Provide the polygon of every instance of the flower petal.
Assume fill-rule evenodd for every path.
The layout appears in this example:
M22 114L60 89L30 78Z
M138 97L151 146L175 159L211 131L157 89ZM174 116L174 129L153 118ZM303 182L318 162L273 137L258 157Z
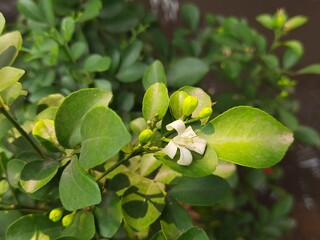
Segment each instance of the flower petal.
M200 154L203 155L206 148L206 141L203 139L199 137L194 137L191 142L189 142L184 146L187 148L190 150L191 150Z
M188 138L192 138L197 136L195 132L193 130L191 126L190 126L181 134L179 134L179 137Z
M172 131L174 128L178 133L179 136L181 134L184 133L185 129L185 125L183 121L181 120L177 120L173 122L167 125L166 124L166 128L168 131Z
M190 151L186 148L182 147L178 147L180 151L180 157L178 161L177 160L177 164L185 166L190 165L192 161L192 155Z
M176 154L177 150L177 145L172 141L170 141L164 149L163 147L163 150L172 160Z

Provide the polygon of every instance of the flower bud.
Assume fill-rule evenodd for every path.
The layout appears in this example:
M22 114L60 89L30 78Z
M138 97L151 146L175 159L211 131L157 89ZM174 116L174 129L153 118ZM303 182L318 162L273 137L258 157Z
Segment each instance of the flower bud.
M287 15L284 9L279 9L275 15L273 21L273 26L277 29L282 29L284 27L285 23L287 20Z
M67 227L71 225L72 224L74 219L74 214L76 213L71 213L67 215L62 218L62 223L63 227Z
M206 118L211 116L211 115L213 111L211 107L206 107L202 109L199 113L197 117L200 119Z
M143 144L147 143L150 139L151 140L154 134L152 130L148 128L148 129L143 130L139 135L139 141Z
M61 208L56 208L52 210L51 210L49 214L49 219L54 222L58 222L62 217L63 213L63 209Z
M198 101L197 97L191 96L187 96L184 100L182 104L182 108L183 114L184 116L188 116L191 115L198 105Z

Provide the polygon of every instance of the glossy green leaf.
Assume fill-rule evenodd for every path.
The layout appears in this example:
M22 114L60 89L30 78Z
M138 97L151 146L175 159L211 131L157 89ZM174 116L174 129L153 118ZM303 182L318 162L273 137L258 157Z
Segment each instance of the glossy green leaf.
M1 92L8 88L17 82L23 75L25 71L23 70L11 67L5 67L0 69L0 80L1 78L0 87L0 92Z
M99 187L95 180L83 169L78 165L78 161L75 156L71 162L64 170L61 177L59 186L60 198L63 205L67 210L72 211L83 208L98 204L101 202L101 196Z
M95 220L96 218L97 229L100 235L107 238L112 238L120 227L122 220L121 203L121 199L114 193L109 191L109 192L103 194L102 201L102 203L95 208L94 212Z
M122 82L127 83L135 82L142 78L145 70L146 69L146 65L144 63L140 62L137 62L125 68L120 69L116 76L117 79Z
M156 153L155 156L158 159L164 164L173 170L177 172L186 176L195 177L201 177L209 175L213 173L218 163L218 160L217 155L213 148L212 144L207 144L207 147L204 155L203 156L194 152L191 151L193 158L192 163L188 166L184 166L177 164L177 162L180 156L177 154L174 159L169 158L165 153L161 151Z
M111 58L109 57L104 57L100 55L96 54L92 54L94 55L90 55L85 61L84 66L85 70L91 73L92 72L101 72L106 71L110 68L111 64Z
M44 240L51 239L55 239L60 235L62 228L61 224L52 222L46 215L42 215L30 214L32 215L27 215L20 218L11 224L8 229L6 235L6 240L17 240L44 239Z
M188 229L193 226L192 220L187 210L175 201L169 198L168 200L167 198L166 206L163 212L160 223L161 223L161 228L163 232L166 237L166 239L176 239L184 232Z
M309 65L297 71L297 74L320 74L320 64L313 64Z
M26 16L28 18L34 21L39 22L43 22L44 18L44 16L40 8L34 1L30 0L19 0L18 3L18 8L19 12Z
M108 106L109 103L112 97L112 92L106 91L99 89L82 89L67 96L59 108L56 116L55 123L55 129L58 140L61 145L66 148L72 148L76 145L80 143L81 139L80 130L80 123L85 114L91 109L97 106Z
M17 210L3 210L1 211L0 212L0 239L4 239L7 229L10 225L12 223L16 220L22 216L21 212Z
M193 239L202 240L209 240L209 238L204 230L200 228L196 227L192 227L183 233L177 240L189 240Z
M223 179L214 175L210 175L205 177L199 178L182 178L178 183L178 184L173 186L168 193L169 196L187 204L199 206L211 206L217 203L225 197L230 192L230 188L227 182Z
M53 6L52 0L42 0L39 2L39 6L41 11L45 18L44 18L48 24L52 27L55 26L55 16Z
M0 11L0 36L1 34L2 33L5 26L6 21L2 13Z
M102 7L102 3L101 0L90 0L88 1L87 1L84 7L84 11L81 16L79 20L81 22L85 22L92 19L96 18L99 14L100 11Z
M150 180L146 179L142 179L137 185L133 186L126 191L122 199L121 203L123 216L126 223L134 229L139 231L148 227L159 218L164 207L164 195L160 187L154 182Z
M299 27L305 24L308 20L308 18L306 16L298 15L296 16L295 16L287 20L284 27L286 31L290 31Z
M58 170L59 166L59 162L55 161L47 161L39 160L37 161L33 161L26 164L22 170L21 175L20 183L22 187L26 192L30 193L34 193L48 183L56 174Z
M195 30L197 27L200 21L200 13L199 8L194 4L188 3L181 5L181 9L180 11L181 15L186 23L187 23L192 30Z
M159 60L155 60L150 66L148 66L144 73L143 79L142 82L145 90L146 90L152 85L155 83L162 83L166 84L166 76L163 65L162 64Z
M71 39L75 30L75 22L73 18L69 16L62 19L61 24L61 32L63 39L67 42L69 42Z
M310 127L306 126L298 126L294 131L294 136L299 140L308 144L318 147L320 146L320 136L318 132L314 129Z
M121 64L120 69L124 69L130 66L135 63L138 59L141 53L143 47L143 43L140 41L135 41L127 47L123 53L121 59Z
M144 119L147 121L149 120L152 121L155 119L160 120L164 117L167 111L169 105L169 101L168 90L164 84L162 83L156 83L149 87L144 96L143 101L142 111Z
M72 224L64 229L61 235L64 236L72 236L78 238L76 239L85 240L92 239L95 233L95 227L94 216L92 212L88 211L78 211L75 215Z
M199 132L199 136L206 139L207 143L212 145L219 159L232 162L241 165L256 168L264 168L269 167L279 162L283 157L293 140L292 132L264 111L251 107L241 106L230 109L212 120Z
M174 92L170 97L170 107L171 113L174 117L176 119L182 119L183 116L182 105L183 102L186 97L190 95L187 92L179 90L179 91Z
M26 164L26 162L22 160L18 159L11 159L7 164L7 175L8 181L13 188L18 188L19 186L20 177L22 169L23 169Z
M8 33L7 33L1 36L0 39L0 68L7 66L9 66L13 63L17 56L22 44L22 38L20 32L16 31Z
M54 125L54 121L53 120L43 119L45 120L41 120L37 121L32 131L33 136L37 139L40 144L50 151L55 152L59 151L58 146L58 142L55 133Z
M81 122L81 139L82 145L79 162L82 167L87 168L91 168L95 166L99 165L108 160L118 153L131 139L131 136L128 132L120 117L112 110L108 108L103 106L99 106L94 108L88 112Z
M168 72L168 84L169 86L178 88L187 85L193 85L197 83L208 73L209 69L208 65L201 60L196 58L189 57L185 57L185 58L180 59L172 64L169 69Z
M267 14L262 14L258 16L257 16L256 20L263 26L269 29L273 29L273 17L271 15Z

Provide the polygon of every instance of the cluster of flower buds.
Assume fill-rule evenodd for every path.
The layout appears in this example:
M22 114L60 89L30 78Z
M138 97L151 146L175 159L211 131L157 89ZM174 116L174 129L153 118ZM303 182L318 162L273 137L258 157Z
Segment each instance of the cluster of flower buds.
M74 217L74 216L76 212L73 212L64 216L63 217L64 210L61 208L56 208L52 210L51 210L49 214L49 219L54 222L57 222L61 220L62 224L63 227L67 227L71 225L73 223Z

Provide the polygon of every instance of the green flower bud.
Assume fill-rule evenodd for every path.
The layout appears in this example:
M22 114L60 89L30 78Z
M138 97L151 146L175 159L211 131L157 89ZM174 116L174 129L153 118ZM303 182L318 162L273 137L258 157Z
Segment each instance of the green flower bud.
M151 140L154 134L154 132L150 129L149 128L144 130L139 134L139 141L143 144L147 143L150 139Z
M51 210L49 214L49 219L54 222L58 222L62 217L63 213L63 209L61 208L56 208L52 210Z
M191 115L198 105L198 101L197 97L191 96L187 96L184 100L182 104L182 108L183 114L184 116L188 116Z
M74 214L76 213L71 213L67 215L62 218L62 224L64 227L68 227L69 226L73 223L74 218Z
M284 9L279 9L275 15L273 20L273 24L276 29L282 29L284 27L285 23L287 20L287 15Z
M206 118L211 116L211 115L213 111L211 107L206 107L202 109L199 113L197 117L200 119Z

